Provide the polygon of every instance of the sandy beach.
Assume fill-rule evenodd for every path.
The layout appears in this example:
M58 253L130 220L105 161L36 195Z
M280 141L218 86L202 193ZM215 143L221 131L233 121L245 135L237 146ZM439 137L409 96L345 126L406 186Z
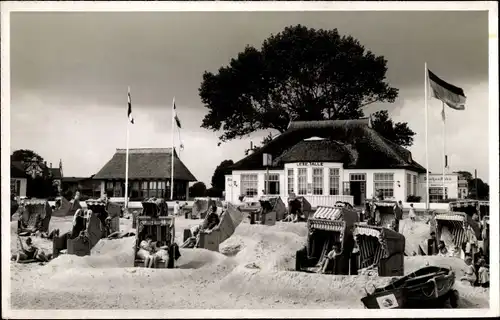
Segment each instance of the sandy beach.
M133 237L116 240L102 240L93 248L91 256L82 257L62 255L45 265L11 263L11 304L13 309L161 309L170 308L185 309L318 308L364 308L360 300L365 294L365 288L382 285L388 282L390 278L363 276L337 276L295 272L295 252L305 244L307 231L305 223L287 223L279 222L274 226L254 225L244 222L236 230L235 234L222 244L219 253L201 249L181 249L182 256L177 262L177 269L149 269L133 267ZM458 278L462 275L465 264L460 259L452 258L415 256L405 258L405 273L409 273L428 264L454 268ZM489 290L481 288L475 288L457 281L456 286L461 296L459 308L487 308L489 304ZM428 227L425 223L402 220L401 229L406 238L407 248L412 249L411 244L422 243L427 235ZM182 233L184 229L197 224L200 220L187 220L182 217L176 219L176 243L182 243ZM70 230L71 217L53 217L50 229ZM35 245L51 253L51 242L33 236ZM12 252L16 251L15 230L17 222L11 222ZM131 220L121 219L121 230L131 229Z

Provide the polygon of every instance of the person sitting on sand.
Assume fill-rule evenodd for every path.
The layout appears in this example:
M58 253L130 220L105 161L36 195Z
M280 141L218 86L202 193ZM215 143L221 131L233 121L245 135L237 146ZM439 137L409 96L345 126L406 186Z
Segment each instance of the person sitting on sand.
M471 256L467 256L465 260L466 266L467 264L464 275L461 279L461 281L465 281L470 283L473 286L477 279L476 274L475 268L472 262L473 260Z
M50 260L46 257L44 252L33 245L32 239L29 236L26 240L26 244L24 246L21 240L19 238L19 243L21 247L21 251L15 257L15 261L17 262L29 260L32 260L40 262L47 262Z
M438 251L437 255L440 256L445 257L449 256L449 254L444 242L442 241L441 240L438 246Z
M489 270L486 266L486 262L485 260L481 258L478 262L479 267L478 274L478 279L479 285L485 288L489 287Z
M332 249L326 256L321 265L320 273L326 273L327 269L329 268L331 264L329 263L334 262L335 262L335 260L341 253L340 249L340 245L338 243L334 243L336 244L333 244Z
M140 242L139 249L137 253L138 257L144 260L144 266L147 268L153 268L156 264L156 257L154 254L154 247L152 241L152 236L150 235L146 235L145 239Z

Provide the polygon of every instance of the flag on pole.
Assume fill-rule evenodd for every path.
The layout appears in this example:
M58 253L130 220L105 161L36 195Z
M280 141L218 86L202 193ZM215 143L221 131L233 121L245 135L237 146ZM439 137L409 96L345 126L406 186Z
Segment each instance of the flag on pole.
M462 88L457 87L441 79L429 70L428 71L429 84L432 90L431 91L433 97L443 102L451 108L457 110L465 110L466 97ZM444 111L443 113L443 120L444 118Z
M174 98L173 107L173 111L174 119L176 123L178 128L181 128L181 124L176 112L176 109L175 100Z
M130 123L134 124L134 120L132 114L132 107L131 102L130 87L128 90L128 118L130 122Z
M444 103L443 102L442 110L441 114L443 122L446 120L445 111Z

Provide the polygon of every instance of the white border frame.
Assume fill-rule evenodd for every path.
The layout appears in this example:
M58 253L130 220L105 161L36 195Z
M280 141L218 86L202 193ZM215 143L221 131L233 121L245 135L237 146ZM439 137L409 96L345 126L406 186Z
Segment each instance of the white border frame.
M1 148L8 151L1 154L2 221L9 221L10 163L10 12L21 11L86 11L90 12L107 11L136 12L143 11L318 11L322 10L335 11L443 11L448 10L459 11L480 10L489 11L489 144L490 200L492 212L499 212L499 178L498 82L498 5L495 1L443 2L395 2L389 1L377 2L216 2L100 2L1 2L1 58L2 62L1 75ZM48 318L52 319L65 318L132 318L136 319L153 317L188 318L202 317L207 318L269 318L276 317L299 318L327 318L346 317L383 318L404 317L485 317L499 315L499 265L492 263L491 269L490 309L451 309L438 313L434 310L420 310L416 313L411 310L367 310L359 309L345 310L341 309L325 310L292 309L284 310L269 309L263 310L127 310L120 311L100 310L80 310L76 312L68 310L10 310L10 255L5 253L10 251L10 223L2 223L2 293L2 316L6 318ZM491 233L491 261L499 261L499 214L492 214L491 218L493 229Z

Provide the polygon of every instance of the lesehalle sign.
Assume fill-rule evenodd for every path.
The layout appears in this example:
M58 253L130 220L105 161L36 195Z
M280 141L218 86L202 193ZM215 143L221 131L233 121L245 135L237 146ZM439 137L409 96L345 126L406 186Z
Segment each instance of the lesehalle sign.
M323 162L299 162L298 165L301 166L323 166Z

